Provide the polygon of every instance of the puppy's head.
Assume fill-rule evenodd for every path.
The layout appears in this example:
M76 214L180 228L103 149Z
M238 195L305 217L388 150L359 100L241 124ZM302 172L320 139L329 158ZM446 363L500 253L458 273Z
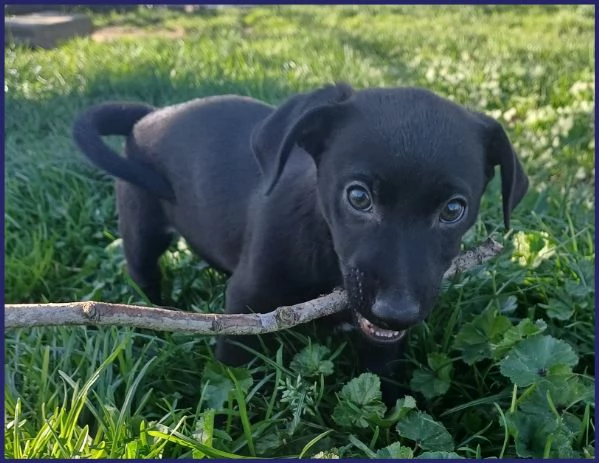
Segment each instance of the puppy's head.
M293 148L297 145L312 157L317 165L319 206L330 230L356 324L367 337L375 342L398 342L405 330L423 320L433 307L444 274L459 251L462 237L476 220L482 194L494 174L495 166L500 166L504 222L509 229L510 213L528 190L528 180L503 129L495 120L462 107L422 89L374 89L355 92L348 85L340 84L293 97L279 108L253 133L252 146L268 184L268 192L275 185Z

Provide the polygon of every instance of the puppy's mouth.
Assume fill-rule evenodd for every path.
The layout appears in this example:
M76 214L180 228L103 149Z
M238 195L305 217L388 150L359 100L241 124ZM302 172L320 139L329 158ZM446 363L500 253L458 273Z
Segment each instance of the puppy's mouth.
M354 311L357 320L357 324L363 334L372 341L379 343L394 343L403 339L406 333L406 330L397 331L381 328L370 321L356 311Z
M370 341L374 343L384 343L389 344L396 343L402 340L406 334L406 330L393 330L381 327L369 320L359 312L369 313L369 307L373 304L376 282L372 279L367 277L366 273L355 267L349 267L345 273L345 286L348 293L349 305L353 319L352 328L357 329Z

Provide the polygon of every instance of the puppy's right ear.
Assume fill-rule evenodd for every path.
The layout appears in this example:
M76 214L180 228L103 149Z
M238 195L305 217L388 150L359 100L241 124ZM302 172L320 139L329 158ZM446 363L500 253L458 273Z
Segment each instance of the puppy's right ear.
M326 147L332 129L339 118L342 103L348 100L353 94L352 88L346 84L341 83L334 85L330 85L309 93L296 95L285 102L255 128L251 137L251 147L266 182L266 194L269 194L276 184L280 176L292 150L295 145L302 147L316 160L320 154Z
M478 113L479 118L483 121L486 138L486 172L487 182L494 176L494 167L499 165L501 173L501 184L503 207L504 223L506 230L510 228L510 218L512 210L517 206L527 192L529 185L529 181L509 139L505 131L499 122L492 118L481 113Z

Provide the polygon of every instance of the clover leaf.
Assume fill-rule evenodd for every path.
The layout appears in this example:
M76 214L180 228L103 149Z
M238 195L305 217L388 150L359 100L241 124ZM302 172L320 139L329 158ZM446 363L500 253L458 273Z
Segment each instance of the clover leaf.
M416 442L422 450L441 451L453 450L455 445L451 436L444 426L444 425L434 420L431 416L424 412L418 411L409 414L398 422L396 429L402 437Z
M325 346L317 344L310 344L296 354L290 364L290 368L297 373L304 377L308 377L317 376L321 374L325 376L329 375L333 373L333 362L325 358L329 355L330 349Z
M394 442L388 446L378 450L376 453L377 458L386 459L413 459L413 452L411 448L402 445L398 442Z
M496 360L503 358L508 351L516 344L520 341L524 339L541 333L547 328L547 324L542 320L538 320L533 323L531 319L525 318L518 323L518 325L511 327L503 334L503 338L496 344L491 346L493 357Z
M546 335L538 335L524 340L515 345L500 363L500 372L515 384L521 387L527 386L546 376L565 374L571 372L570 368L578 363L578 357L570 345L565 342Z
M546 310L547 316L553 319L564 321L570 319L574 313L575 309L575 304L571 301L565 301L561 299L555 298L549 298L548 303L546 304L538 304L538 306Z
M575 458L580 456L572 448L572 442L574 438L574 434L565 424L561 418L555 419L539 419L539 415L532 415L516 411L517 412L507 414L506 417L508 432L514 437L516 452L520 458L542 458L546 457L567 458ZM547 446L549 442L550 447Z
M582 377L574 376L555 376L539 381L534 390L525 400L520 403L520 408L523 412L539 416L554 416L549 403L550 399L553 406L558 412L564 409L568 408L577 403L588 404L594 405L595 401L595 395L594 382L591 381L585 382Z
M384 415L386 408L381 399L380 381L379 377L371 373L363 373L358 377L353 379L343 387L338 397L340 402L335 407L332 418L338 424L345 427L358 427L365 428L374 420L380 420Z
M415 370L410 385L411 389L422 393L427 400L445 394L449 389L451 382L451 376L453 369L451 361L447 355L442 353L432 353L427 356L429 369L423 370Z
M465 324L456 336L453 346L456 349L462 351L462 360L466 363L470 365L483 359L492 357L491 345L499 342L502 336L512 325L508 318L498 313L497 310L486 310L473 319L473 321Z

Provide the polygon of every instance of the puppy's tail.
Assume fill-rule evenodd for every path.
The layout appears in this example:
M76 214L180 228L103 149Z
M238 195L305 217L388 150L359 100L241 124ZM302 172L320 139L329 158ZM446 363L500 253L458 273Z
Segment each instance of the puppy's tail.
M174 202L175 196L171 186L168 181L148 164L121 156L103 142L101 136L114 135L129 136L135 124L144 117L156 109L152 106L139 103L113 102L108 102L93 106L77 116L73 126L73 136L77 145L86 156L97 166L114 176L122 179L147 190L166 200Z

